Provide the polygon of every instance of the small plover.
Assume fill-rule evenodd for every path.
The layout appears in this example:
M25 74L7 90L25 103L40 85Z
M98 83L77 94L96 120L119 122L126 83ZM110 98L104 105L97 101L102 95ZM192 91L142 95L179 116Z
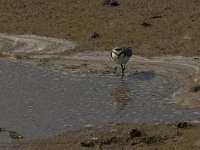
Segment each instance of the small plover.
M125 65L129 60L132 55L132 50L129 46L128 48L124 47L117 47L113 49L110 55L111 59L112 60L118 64L121 64L122 70L122 76L121 76L123 79L125 69Z

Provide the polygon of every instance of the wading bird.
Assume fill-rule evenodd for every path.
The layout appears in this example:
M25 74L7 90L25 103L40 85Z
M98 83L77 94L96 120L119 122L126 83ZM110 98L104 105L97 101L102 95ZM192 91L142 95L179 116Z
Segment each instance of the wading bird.
M128 48L124 47L117 47L113 49L112 50L112 51L110 55L111 59L112 60L118 64L121 64L122 70L122 76L121 76L123 79L125 69L125 65L129 60L132 55L132 50L129 46Z

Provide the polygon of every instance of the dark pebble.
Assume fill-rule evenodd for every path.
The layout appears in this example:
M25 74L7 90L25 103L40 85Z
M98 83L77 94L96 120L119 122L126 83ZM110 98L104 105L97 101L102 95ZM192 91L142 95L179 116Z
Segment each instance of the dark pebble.
M115 6L119 6L119 2L118 4L117 0L103 0L102 3L102 5L108 5Z
M94 146L94 142L90 141L86 141L88 142L83 142L79 143L82 145L80 146L87 147L93 147Z
M95 32L91 34L90 38L91 38L95 39L100 37L100 34L96 32Z
M129 132L130 137L132 138L137 137L141 137L142 134L141 131L140 131L137 129L133 129L133 130Z
M176 127L179 128L186 128L190 125L186 122L180 122L178 123L177 123Z
M119 6L119 3L117 1L113 0L111 0L110 5L113 6Z
M191 91L197 93L195 92L199 92L200 90L200 85L194 85L196 86L192 87Z
M153 25L151 24L146 22L142 22L140 25L144 27L151 27Z

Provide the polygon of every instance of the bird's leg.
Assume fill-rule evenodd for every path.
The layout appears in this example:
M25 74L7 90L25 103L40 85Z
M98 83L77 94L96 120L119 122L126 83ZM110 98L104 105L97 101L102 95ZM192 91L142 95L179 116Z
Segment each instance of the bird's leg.
M123 75L125 71L125 63L123 69Z
M121 78L123 78L125 69L125 63L123 67L123 64L121 64L122 70L122 74Z
M124 74L123 76L123 65L121 63L122 70L122 74L121 78L123 78Z

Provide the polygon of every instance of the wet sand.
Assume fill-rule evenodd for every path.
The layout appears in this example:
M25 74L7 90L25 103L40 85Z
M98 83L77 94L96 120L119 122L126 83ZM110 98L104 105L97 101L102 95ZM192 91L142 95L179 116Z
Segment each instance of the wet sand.
M166 2L149 0L135 1L128 0L125 2L119 0L119 6L102 5L100 1L89 0L86 4L85 1L61 0L57 1L51 0L46 1L22 0L17 1L11 0L0 2L1 23L0 27L2 33L19 34L31 34L68 39L77 42L79 46L72 51L75 52L98 51L102 52L107 51L116 46L130 46L134 48L134 54L147 57L151 56L178 55L191 56L195 63L190 64L190 57L187 61L189 66L181 66L169 68L170 72L175 79L179 79L180 89L176 94L181 100L177 98L177 103L183 106L191 107L198 106L199 91L195 92L189 90L195 87L193 79L199 78L199 74L196 75L196 70L193 66L199 66L199 61L200 49L199 45L200 41L199 30L200 25L199 18L199 12L200 6L198 0L189 1L187 0L171 0ZM37 140L26 143L15 140L13 145L2 144L0 148L5 149L95 149L183 149L199 149L200 131L199 125L194 125L179 129L172 124L170 125L163 124L157 125L149 123L145 125L141 124L138 125L134 124L110 125L99 128L89 129L84 129L75 133L49 139ZM99 71L94 71L99 64L91 66L86 59L76 64L77 58L70 61L75 64L71 65L65 64L65 59L56 56L52 58L54 64L59 64L67 70L71 69L76 71L85 66L86 70L90 68L90 74L109 74L106 72ZM135 128L139 129L142 133L141 137L130 137L129 132ZM42 65L52 65L52 61L48 59L38 59L36 56L36 60ZM29 59L29 57L19 56L14 54L12 57L22 59ZM99 37L95 38L91 36L95 31L99 33ZM71 54L67 52L61 55L69 59ZM185 71L185 67L191 69L191 71ZM3 54L3 56L10 57L10 54ZM160 68L168 67L162 64ZM189 100L195 98L197 102ZM105 70L107 66L103 64ZM134 68L130 68L127 72ZM159 61L159 58L155 60Z

